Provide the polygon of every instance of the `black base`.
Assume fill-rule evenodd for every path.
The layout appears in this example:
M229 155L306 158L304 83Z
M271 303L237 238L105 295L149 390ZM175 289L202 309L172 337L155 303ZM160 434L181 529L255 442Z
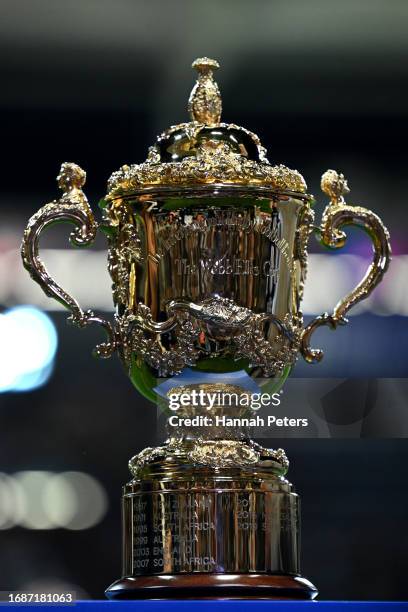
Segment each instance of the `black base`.
M239 599L311 600L317 596L318 592L315 586L306 579L299 576L258 574L225 574L196 573L192 574L182 574L129 577L121 578L110 586L105 593L107 598L113 600L160 599Z

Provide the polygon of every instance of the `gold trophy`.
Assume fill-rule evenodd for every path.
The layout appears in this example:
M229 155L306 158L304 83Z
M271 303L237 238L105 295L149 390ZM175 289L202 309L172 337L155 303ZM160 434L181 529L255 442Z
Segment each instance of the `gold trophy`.
M281 165L270 165L258 136L240 126L221 122L221 96L212 74L219 66L215 60L200 58L192 64L199 74L187 105L192 121L171 127L159 136L143 164L122 167L109 178L107 196L101 203L104 221L97 223L82 190L86 173L74 163L63 163L57 180L63 196L41 208L29 221L21 248L24 266L45 292L71 311L71 321L81 327L97 322L107 332L107 340L96 348L97 355L107 357L117 351L133 384L142 395L167 409L166 396L204 391L237 398L250 394L250 385L258 382L264 390L280 388L300 353L309 362L320 361L323 352L310 346L313 332L322 325L333 328L347 323L346 312L369 294L381 280L390 260L389 234L377 215L362 207L349 205L344 198L349 191L345 177L330 169L322 175L321 188L329 198L320 227L314 226L313 200L300 173ZM209 425L205 428L186 426L169 429L169 438L161 447L145 449L129 461L133 478L123 491L123 576L106 591L109 598L314 598L318 590L299 573L299 500L285 476L289 464L283 451L264 448L250 440L244 427L233 430ZM40 234L45 227L64 220L75 224L70 241L79 247L91 244L99 227L109 240L108 267L113 283L113 298L116 309L114 324L84 309L50 277L38 254ZM346 225L357 225L372 238L374 258L363 280L332 310L303 327L301 304L307 269L308 239L315 232L323 245L333 249L344 246ZM227 405L220 400L211 405L184 402L178 416L244 415L239 399ZM166 382L168 391L160 396L161 380Z

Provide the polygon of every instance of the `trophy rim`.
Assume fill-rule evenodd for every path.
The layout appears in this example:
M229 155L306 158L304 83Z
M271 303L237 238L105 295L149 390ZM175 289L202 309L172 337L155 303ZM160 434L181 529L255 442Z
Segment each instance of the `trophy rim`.
M276 187L265 185L249 185L245 186L237 184L211 183L211 184L188 186L179 186L155 185L137 188L122 194L108 194L105 199L112 203L128 200L138 196L141 199L149 199L155 196L159 197L163 196L193 198L205 197L210 193L213 197L222 196L243 197L241 196L253 197L261 199L266 197L283 200L293 198L298 199L303 201L311 206L314 204L314 195L303 192L285 189L276 189Z

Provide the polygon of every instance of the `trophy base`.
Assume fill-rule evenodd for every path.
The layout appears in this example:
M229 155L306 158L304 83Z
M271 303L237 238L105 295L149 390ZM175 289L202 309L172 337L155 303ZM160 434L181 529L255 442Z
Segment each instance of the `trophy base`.
M168 441L164 446L143 451L129 463L135 478L124 487L122 502L123 518L123 576L106 590L108 599L263 599L310 600L317 596L317 590L310 582L300 576L299 555L299 498L285 478L287 459L283 452L266 449L251 441L219 440Z
M177 574L130 577L121 578L110 586L105 592L107 599L114 600L160 599L165 600L180 599L184 600L211 599L242 599L295 600L312 600L317 596L318 592L315 586L305 578L298 576L258 574L216 574L196 573L175 575Z

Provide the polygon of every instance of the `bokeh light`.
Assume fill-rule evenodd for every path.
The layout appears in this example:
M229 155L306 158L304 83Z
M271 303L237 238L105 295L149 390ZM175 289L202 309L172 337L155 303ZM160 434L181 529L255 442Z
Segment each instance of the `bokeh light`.
M89 474L76 471L57 473L46 471L30 471L18 472L12 475L0 474L0 529L8 529L18 526L28 529L45 530L60 528L71 530L83 530L91 528L100 522L105 516L108 505L107 496L105 490L99 481Z
M0 392L13 391L27 391L37 388L47 381L51 373L58 342L56 329L49 316L37 308L30 306L20 306L11 309L5 313L0 315Z

